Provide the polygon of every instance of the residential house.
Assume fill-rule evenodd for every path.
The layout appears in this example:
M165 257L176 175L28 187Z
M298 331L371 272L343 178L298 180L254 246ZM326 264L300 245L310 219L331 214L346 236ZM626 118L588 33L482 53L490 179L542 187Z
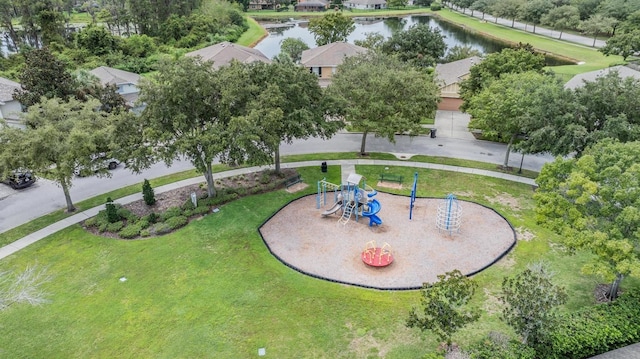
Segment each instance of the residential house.
M386 0L347 0L343 2L343 8L350 9L373 10L383 9L387 8L387 4Z
M248 5L248 10L274 10L275 8L275 1L271 0L251 0Z
M145 106L140 105L136 105L140 92L138 86L141 76L137 74L130 72L105 66L101 66L90 71L90 73L96 76L103 86L110 85L115 85L117 89L116 92L122 96L125 100L127 105L131 107L133 112L140 113Z
M229 64L234 60L244 63L249 63L259 61L267 63L271 63L270 59L261 52L259 50L251 48L228 42L223 42L188 53L185 56L195 57L199 57L204 61L212 61L215 69Z
M0 77L0 117L10 126L24 128L20 120L20 114L22 111L22 106L18 101L13 98L14 91L21 89L21 85L19 83Z
M482 58L475 56L464 59L444 64L437 64L435 68L436 81L439 84L441 101L438 105L438 110L454 111L458 111L463 102L460 96L460 83L469 77L471 67L476 64L482 61Z
M599 77L604 76L608 74L613 71L617 71L619 77L623 79L629 77L636 78L634 79L640 80L640 71L631 67L627 66L619 65L595 71L588 72L576 75L570 80L566 83L564 87L568 89L575 89L579 87L582 87L585 82L593 82Z
M337 67L343 62L345 57L357 55L369 51L366 48L344 42L335 42L323 46L303 51L301 57L301 65L308 69L319 77L321 86L327 86L332 76L336 71Z
M321 12L325 11L329 8L330 2L327 0L302 0L294 6L294 11Z

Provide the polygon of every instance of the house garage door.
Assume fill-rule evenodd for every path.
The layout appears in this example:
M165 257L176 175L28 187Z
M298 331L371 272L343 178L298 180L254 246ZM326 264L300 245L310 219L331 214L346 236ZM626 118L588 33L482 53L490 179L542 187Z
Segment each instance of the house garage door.
M460 107L463 101L461 99L455 98L442 98L442 100L438 105L438 110L451 111L459 111L459 107Z

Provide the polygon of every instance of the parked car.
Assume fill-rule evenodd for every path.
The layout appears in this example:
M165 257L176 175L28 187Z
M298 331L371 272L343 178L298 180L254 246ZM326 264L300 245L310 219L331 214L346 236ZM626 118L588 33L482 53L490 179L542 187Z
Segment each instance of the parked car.
M1 182L9 186L14 189L22 189L31 186L36 181L36 177L29 171L13 171L10 175L3 179Z
M107 154L102 153L92 157L91 161L93 165L89 168L79 165L75 168L74 172L77 176L82 177L88 176L92 174L92 172L97 172L102 169L115 170L120 163L117 159L111 158L107 158Z

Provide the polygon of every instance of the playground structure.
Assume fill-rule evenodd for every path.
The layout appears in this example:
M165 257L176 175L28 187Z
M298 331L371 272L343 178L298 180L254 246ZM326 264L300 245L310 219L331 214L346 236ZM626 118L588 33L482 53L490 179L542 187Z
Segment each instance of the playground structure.
M409 219L412 220L412 217L414 205L416 198L417 187L418 177L418 172L414 172L414 180L410 197L410 208Z
M455 232L458 233L460 229L462 216L462 208L454 194L449 194L439 206L438 205L436 220L436 226L439 231L448 231L450 236Z
M366 243L366 247L362 253L362 261L366 264L370 266L377 267L384 267L390 265L393 261L393 255L391 251L391 246L385 242L382 247L377 247L375 240L370 242Z
M316 198L316 208L319 209L327 204L328 191L333 191L333 205L327 210L322 213L323 216L328 216L341 210L342 214L338 221L341 224L346 225L354 214L357 222L360 216L368 217L370 219L369 226L377 225L381 225L382 221L377 215L381 208L379 201L373 198L377 194L376 190L369 186L362 180L363 176L353 173L348 176L345 184L339 185L328 182L324 179L318 182L318 192ZM361 181L363 183L362 187L359 187Z

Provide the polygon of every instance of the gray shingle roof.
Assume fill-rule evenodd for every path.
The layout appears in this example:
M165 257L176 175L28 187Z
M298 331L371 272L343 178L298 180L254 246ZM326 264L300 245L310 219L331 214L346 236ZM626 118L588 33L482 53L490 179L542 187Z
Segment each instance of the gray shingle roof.
M186 56L195 57L200 57L204 61L213 61L214 65L213 65L216 69L222 66L229 64L232 60L236 60L242 63L249 63L257 61L261 61L267 63L271 63L270 59L260 52L259 50L227 42L222 42L202 49L187 53Z
M638 71L626 66L619 65L595 71L589 72L584 73L576 75L570 80L565 84L565 88L570 89L574 89L583 86L584 82L591 82L595 81L599 77L604 76L613 71L617 71L620 78L632 77L640 80L640 71Z
M443 84L443 87L459 82L461 78L470 73L470 69L472 66L481 62L482 58L475 56L473 56L468 58L448 63L442 64L436 64L435 71L437 80Z
M321 7L325 8L328 7L329 3L328 1L320 0L309 0L307 1L302 1L295 5L296 8L301 7Z
M360 5L379 5L386 4L387 1L385 0L347 0L349 1L344 1L345 4L348 3Z
M0 102L8 102L13 100L13 94L15 89L21 89L21 85L18 83L5 78L0 77Z
M343 61L345 57L352 56L369 51L366 48L344 42L335 42L312 49L306 50L302 52L301 60L301 64L306 67L334 67L340 65Z
M89 71L94 75L99 78L100 82L104 85L109 85L132 84L137 85L140 79L140 75L134 73L105 66L102 66Z

